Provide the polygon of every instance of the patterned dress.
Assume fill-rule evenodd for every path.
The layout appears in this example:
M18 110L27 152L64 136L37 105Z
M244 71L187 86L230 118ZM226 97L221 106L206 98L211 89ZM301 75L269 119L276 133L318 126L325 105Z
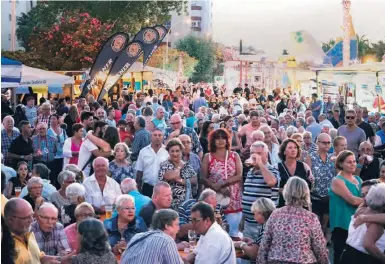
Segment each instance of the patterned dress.
M183 185L179 183L177 183L173 181L172 182L165 180L167 182L171 185L173 199L172 204L172 209L177 210L180 204L184 202L184 201L192 198L192 194L191 189L188 195L190 197L186 197L187 192L186 185ZM172 162L168 159L167 160L160 163L160 167L158 177L159 180L162 181L164 180L164 174L165 176L166 171L174 171L176 168ZM184 163L180 171L180 177L183 179L190 179L197 176L196 173L192 167L188 163Z
M306 264L311 264L315 263L324 264L329 264L328 257L328 251L326 247L326 242L317 216L303 208L291 206L285 206L274 211L266 223L262 240L260 244L257 263L262 264L287 264L291 263Z
M236 176L236 152L229 152L227 163L227 169L226 166L226 162L218 159L213 155L209 152L209 179L215 183L223 182L229 178ZM240 184L238 183L228 186L230 190L230 202L224 211L225 214L236 213L242 211L242 206Z

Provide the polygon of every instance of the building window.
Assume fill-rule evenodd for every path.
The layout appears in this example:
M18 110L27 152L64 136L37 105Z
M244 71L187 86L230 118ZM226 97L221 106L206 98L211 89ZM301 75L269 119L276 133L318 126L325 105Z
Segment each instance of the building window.
M191 10L202 10L202 7L197 5L191 5Z
M194 28L199 28L201 25L201 21L197 20L191 22L191 26Z
M9 21L12 21L12 16L13 15L9 14Z
M9 41L11 41L11 35L10 33L8 37Z

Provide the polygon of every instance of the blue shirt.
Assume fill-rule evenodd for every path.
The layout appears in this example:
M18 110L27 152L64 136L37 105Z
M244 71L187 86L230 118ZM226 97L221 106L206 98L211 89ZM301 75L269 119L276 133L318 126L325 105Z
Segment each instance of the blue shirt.
M109 238L109 242L111 247L115 246L121 239L121 235L118 229L118 216L116 216L109 219L104 220L104 226L108 234ZM128 225L126 230L124 232L123 236L125 241L128 243L135 234L147 231L147 227L143 219L144 218L138 217L136 216Z
M135 190L128 193L128 194L132 196L135 200L135 215L138 216L141 209L144 205L148 204L151 200L152 199L146 196L141 194L139 191Z
M203 97L199 97L198 99L194 100L193 105L193 107L192 107L195 113L198 113L199 108L203 106L207 107L208 105L206 99Z
M385 144L385 134L383 130L381 130L377 132L376 135L378 135L381 139L381 144Z
M310 109L311 107L313 117L317 119L318 121L318 118L321 112L321 110L322 107L319 106L322 106L322 102L319 100L312 103L311 102ZM318 107L321 107L317 110L313 110L316 109Z
M167 128L167 125L164 119L160 119L160 120L156 118L155 118L151 121L154 123L155 127L163 131Z
M185 134L191 137L192 146L191 151L196 154L198 154L203 151L203 149L201 145L198 137L197 134L193 128L186 127L182 127L180 131L180 135ZM166 141L169 136L173 131L172 128L166 128L164 135L164 141Z
M313 122L312 124L306 127L306 130L312 133L312 140L315 142L318 135L321 133L322 129L321 125L317 124L319 123Z

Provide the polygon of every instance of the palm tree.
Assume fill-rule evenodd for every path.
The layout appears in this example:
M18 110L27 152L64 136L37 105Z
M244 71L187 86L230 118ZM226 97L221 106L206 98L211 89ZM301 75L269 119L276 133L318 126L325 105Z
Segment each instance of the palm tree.
M329 42L323 42L322 44L322 48L325 53L329 51L336 43L337 42L333 39L330 39Z
M366 37L366 35L362 35L361 38L358 34L356 35L357 39L357 43L358 55L358 59L362 59L368 52L371 49L369 40Z

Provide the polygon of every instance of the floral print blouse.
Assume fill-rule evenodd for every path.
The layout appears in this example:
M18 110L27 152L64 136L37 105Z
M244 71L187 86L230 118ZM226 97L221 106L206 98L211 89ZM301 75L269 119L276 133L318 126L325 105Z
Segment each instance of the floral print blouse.
M177 183L173 181L172 182L166 181L170 184L172 191L173 200L172 203L172 209L177 210L179 205L186 200L191 199L192 197L192 193L190 189L189 194L187 194L187 185L183 185L179 183ZM164 176L167 170L168 171L173 171L176 169L173 163L168 159L167 160L160 163L160 167L158 177L159 180L163 181L164 180ZM193 168L188 163L184 163L180 171L180 177L183 179L190 179L197 176L197 175ZM190 196L186 198L186 194Z
M134 178L134 171L132 165L122 166L122 167L117 165L114 159L113 161L109 163L109 170L111 174L111 178L113 178L116 182L120 184L125 178Z
M262 264L274 264L278 263L283 264L289 263L308 264L318 263L319 264L329 264L328 255L328 251L326 247L326 242L317 216L313 213L301 207L285 206L274 211L266 223L262 240L260 244L257 263Z

